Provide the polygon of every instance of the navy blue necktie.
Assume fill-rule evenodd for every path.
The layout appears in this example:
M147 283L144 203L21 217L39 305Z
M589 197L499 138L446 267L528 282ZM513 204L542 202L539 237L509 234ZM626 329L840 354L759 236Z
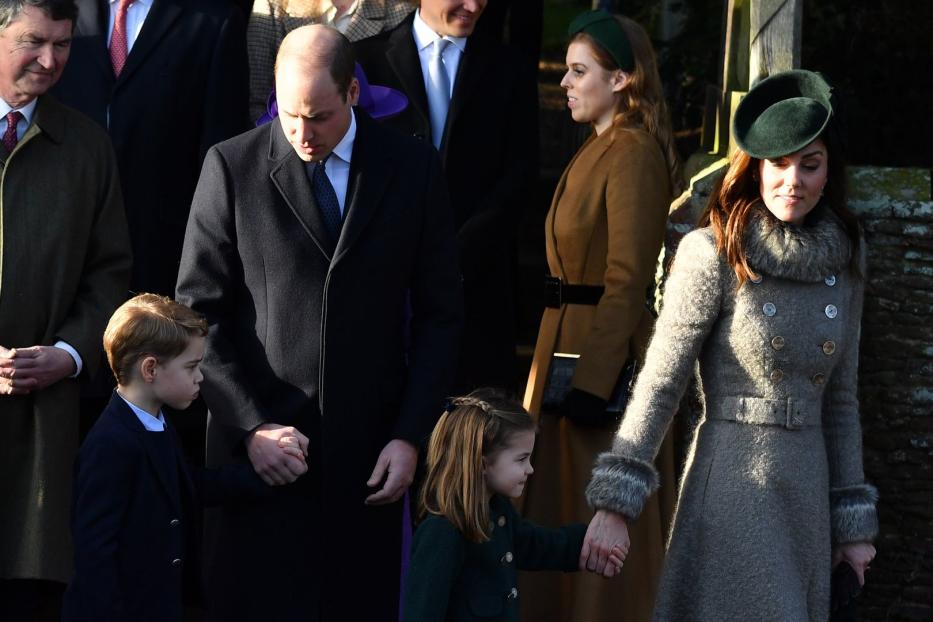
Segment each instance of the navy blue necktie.
M325 226L333 241L337 241L340 235L342 220L338 199L334 188L325 172L325 165L329 156L318 163L314 164L311 176L312 188L315 200L321 213Z

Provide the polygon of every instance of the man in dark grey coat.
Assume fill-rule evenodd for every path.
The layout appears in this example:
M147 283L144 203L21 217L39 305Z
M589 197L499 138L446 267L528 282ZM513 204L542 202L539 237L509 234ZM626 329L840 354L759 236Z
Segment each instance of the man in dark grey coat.
M210 325L202 391L209 407L208 462L249 461L267 482L293 481L300 471L276 445L283 426L295 426L310 438L309 473L261 508L225 508L209 526L206 570L210 615L215 620L397 620L403 495L413 477L418 445L431 431L454 371L462 313L462 297L450 209L435 152L428 146L379 126L355 105L359 91L350 43L334 29L312 25L292 31L283 42L276 64L279 119L218 145L208 153L191 210L177 290L180 300L206 316Z

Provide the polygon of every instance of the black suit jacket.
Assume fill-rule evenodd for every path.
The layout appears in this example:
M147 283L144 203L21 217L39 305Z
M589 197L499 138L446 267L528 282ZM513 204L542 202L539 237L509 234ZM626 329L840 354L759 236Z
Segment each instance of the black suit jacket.
M161 433L148 432L124 400L115 393L88 435L75 462L72 519L76 573L64 598L63 621L106 622L129 621L173 622L182 620L182 577L186 569L197 571L198 507L245 498L268 497L272 492L246 464L215 470L189 470L172 427Z
M362 502L371 491L365 484L384 445L393 438L418 444L429 434L442 409L455 362L462 317L462 297L447 196L434 150L376 124L359 110L343 228L339 243L329 238L314 200L303 163L288 143L277 120L213 147L207 156L191 211L178 285L178 299L206 316L210 325L202 391L209 408L208 461L243 460L243 437L264 422L299 426L312 440L304 497L250 516L224 514L218 518L218 542L208 560L209 592L223 595L213 600L216 619L284 619L291 614L309 619L333 606L343 619L390 620L396 617L402 505L368 508ZM281 609L251 609L250 594L263 591L256 586L307 592L307 598L270 604ZM240 543L268 529L288 534L290 549L244 549ZM365 568L367 598L359 598L361 563ZM388 589L388 604L372 594L377 589ZM227 558L232 540L238 543L237 555ZM410 317L410 342L404 338Z
M522 52L495 41L493 37L471 35L459 65L444 135L439 149L454 211L460 260L466 296L466 321L459 387L463 391L480 384L504 384L511 388L510 372L496 367L504 360L514 360L514 319L513 295L516 227L529 200L537 170L537 86ZM357 57L371 83L390 86L406 93L410 102L408 109L385 123L431 144L428 104L418 53L412 35L414 13L392 31L353 43Z
M188 212L203 157L213 144L248 129L248 93L244 22L240 10L226 0L155 0L118 79L114 76L108 50L109 3L104 0L78 0L79 16L68 64L53 92L62 102L87 114L109 132L116 152L134 254L131 290L173 294Z

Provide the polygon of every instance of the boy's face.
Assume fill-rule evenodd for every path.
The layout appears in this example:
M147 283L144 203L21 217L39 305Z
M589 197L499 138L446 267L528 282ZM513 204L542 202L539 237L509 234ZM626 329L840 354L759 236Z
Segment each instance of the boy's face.
M187 348L178 356L162 363L156 365L153 381L151 386L154 395L160 402L178 410L182 410L188 407L198 396L200 383L204 379L199 367L205 351L205 337L192 337L189 342Z

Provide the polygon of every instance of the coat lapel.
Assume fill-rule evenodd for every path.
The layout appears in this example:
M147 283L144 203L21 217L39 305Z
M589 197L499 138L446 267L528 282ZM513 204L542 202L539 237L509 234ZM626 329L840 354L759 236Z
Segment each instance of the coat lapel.
M440 151L442 156L442 160L446 162L447 149L452 130L461 114L467 101L477 93L481 91L481 82L491 58L489 46L483 44L483 40L478 37L470 37L467 42L466 48L459 65L445 125L444 135Z
M182 7L171 0L155 0L144 22L141 30L127 58L126 63L117 80L117 89L123 83L127 81L168 32L173 24L180 16L182 12Z
M109 3L105 0L92 0L79 3L78 19L75 28L75 38L90 39L92 51L91 55L101 71L113 77L113 69L109 54L107 38L109 23Z
M376 124L366 113L359 109L355 109L357 122L357 134L354 142L345 213L345 220L333 263L338 262L354 244L376 210L392 171L391 162L384 157L385 151L380 148L378 133L379 129Z
M429 125L428 101L422 73L420 59L414 41L412 31L413 13L406 21L392 32L386 54L387 60L399 79L403 91L408 97L410 103L422 118Z
M281 123L276 119L269 123L270 139L270 159L275 161L270 174L271 180L308 235L329 261L333 256L336 245L328 233L315 200L306 172L305 163L297 156L281 130Z

